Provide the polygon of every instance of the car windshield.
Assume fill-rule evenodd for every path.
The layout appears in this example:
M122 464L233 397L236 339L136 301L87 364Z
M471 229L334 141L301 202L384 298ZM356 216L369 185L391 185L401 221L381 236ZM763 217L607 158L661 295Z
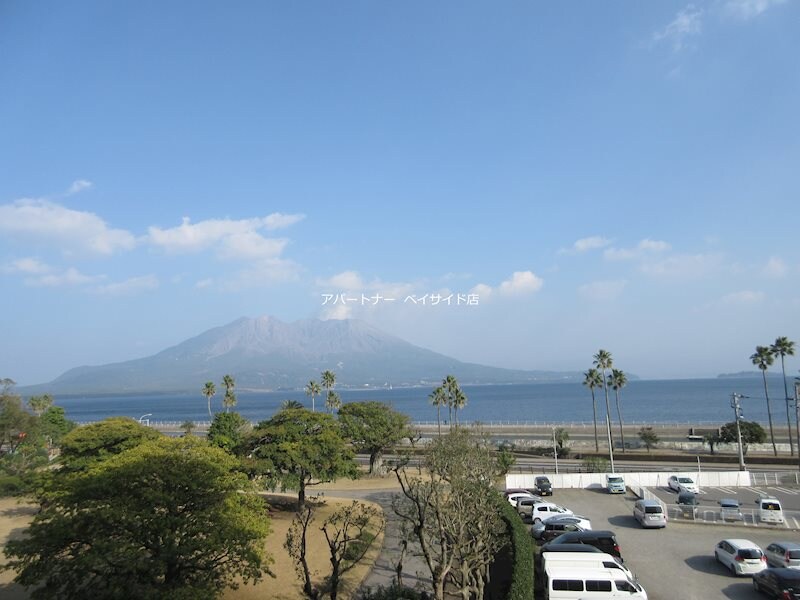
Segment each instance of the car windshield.
M767 510L780 510L780 506L778 503L774 502L762 502L761 507L762 509Z
M611 477L609 478L608 479L609 483L619 483L623 482L623 481L622 477Z
M738 509L740 504L736 501L726 500L722 500L721 499L720 504L723 508L734 509Z
M688 478L679 478L678 481L683 484L692 484L694 483L692 479Z
M759 549L751 548L746 548L742 549L739 549L737 553L738 556L743 559L760 559L762 555L761 551Z
M788 550L786 553L789 559L800 559L800 550Z

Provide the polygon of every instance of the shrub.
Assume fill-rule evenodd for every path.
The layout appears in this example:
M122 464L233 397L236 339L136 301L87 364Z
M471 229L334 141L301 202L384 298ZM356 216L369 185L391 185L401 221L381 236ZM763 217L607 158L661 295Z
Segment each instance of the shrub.
M534 551L532 539L526 526L522 523L513 507L503 499L500 503L502 516L508 528L513 560L510 586L506 595L506 600L529 600L534 597L534 583L533 579L534 567Z

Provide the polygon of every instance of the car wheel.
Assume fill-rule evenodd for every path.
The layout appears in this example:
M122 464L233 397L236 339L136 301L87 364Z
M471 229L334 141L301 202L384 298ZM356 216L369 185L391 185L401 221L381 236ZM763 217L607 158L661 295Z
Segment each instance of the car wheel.
M541 519L537 517L533 520L533 524L536 524L541 523Z
M735 576L737 575L735 567L732 565L729 566L730 570L733 576Z
M753 587L756 592L760 592L761 590L757 581L758 580L753 579Z

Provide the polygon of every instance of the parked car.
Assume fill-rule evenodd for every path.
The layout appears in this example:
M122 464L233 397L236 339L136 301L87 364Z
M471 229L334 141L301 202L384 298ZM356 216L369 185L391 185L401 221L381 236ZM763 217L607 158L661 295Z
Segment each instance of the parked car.
M699 501L695 493L684 491L680 491L676 503L681 508L684 518L693 518L697 516Z
M545 476L539 476L535 478L535 488L540 496L552 496L553 492L552 485L549 479Z
M633 512L633 516L643 528L664 528L667 524L667 516L661 504L658 500L639 499L634 505Z
M647 600L648 596L643 588L636 582L617 569L608 569L586 568L572 566L568 567L562 567L557 563L553 566L545 566L544 570L543 585L545 593L545 597L551 600L581 600L585 598L619 598Z
M764 593L769 597L791 600L795 600L800 599L800 569L788 568L767 568L753 575L753 586L756 591Z
M673 475L668 480L668 487L676 492L687 491L695 494L699 493L699 488L690 477Z
M760 547L750 540L742 539L727 539L719 542L716 546L714 552L716 560L729 569L735 575L751 575L761 571L767 567L766 558Z
M624 479L622 475L614 474L607 474L605 478L606 480L606 488L609 493L625 493L626 489Z
M595 546L579 543L558 543L551 541L542 548L542 552L548 552L552 553L559 552L570 552L593 553L597 553L604 554L603 550Z
M584 517L555 517L541 523L534 525L531 531L533 537L545 543L553 539L566 532L577 531L586 531L591 530L591 524L589 520Z
M516 508L517 500L521 498L527 498L532 499L537 497L533 493L527 492L517 492L511 493L506 495L506 498L511 505Z
M592 568L602 568L617 569L623 572L629 578L633 580L637 579L631 571L615 557L605 553L567 552L546 552L541 555L545 565L558 565L563 567L578 566Z
M743 521L744 518L740 508L740 504L738 500L729 498L725 498L720 500L719 499L720 511L720 516L723 521Z
M781 504L777 498L771 497L760 497L755 501L758 507L758 517L760 522L778 524L784 523L784 517Z
M596 547L601 551L616 557L622 560L621 551L614 532L607 530L590 530L592 531L574 532L570 532L564 533L542 547L542 552L549 552L553 546L561 544L584 544Z
M533 504L531 516L533 523L548 521L551 518L558 516L573 515L572 511L556 504L545 502Z
M783 541L779 542L774 542L768 545L764 550L768 565L773 567L788 568L800 568L800 543L788 541Z
M532 508L534 504L544 502L539 496L519 496L516 501L516 509L519 515L523 518L530 518L532 514Z

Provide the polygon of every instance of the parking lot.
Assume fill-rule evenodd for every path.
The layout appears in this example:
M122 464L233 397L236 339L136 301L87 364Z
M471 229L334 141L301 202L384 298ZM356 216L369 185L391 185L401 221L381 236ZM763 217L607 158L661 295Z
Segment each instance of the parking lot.
M759 599L766 598L753 590L750 578L736 578L715 561L713 552L717 541L728 538L748 538L763 548L771 542L781 540L800 540L798 533L784 526L755 527L738 525L706 524L673 521L664 529L642 529L631 514L636 497L632 495L611 495L601 490L556 489L552 500L591 519L593 529L609 529L615 532L626 564L636 574L651 600L668 600ZM728 490L707 490L703 503L711 502L718 492L724 497L732 497ZM752 494L748 501L752 503L755 492L746 488L739 494ZM794 507L800 503L800 494L784 493L794 497ZM658 490L669 495L669 499L674 502L675 494ZM770 494L777 490L763 488Z

